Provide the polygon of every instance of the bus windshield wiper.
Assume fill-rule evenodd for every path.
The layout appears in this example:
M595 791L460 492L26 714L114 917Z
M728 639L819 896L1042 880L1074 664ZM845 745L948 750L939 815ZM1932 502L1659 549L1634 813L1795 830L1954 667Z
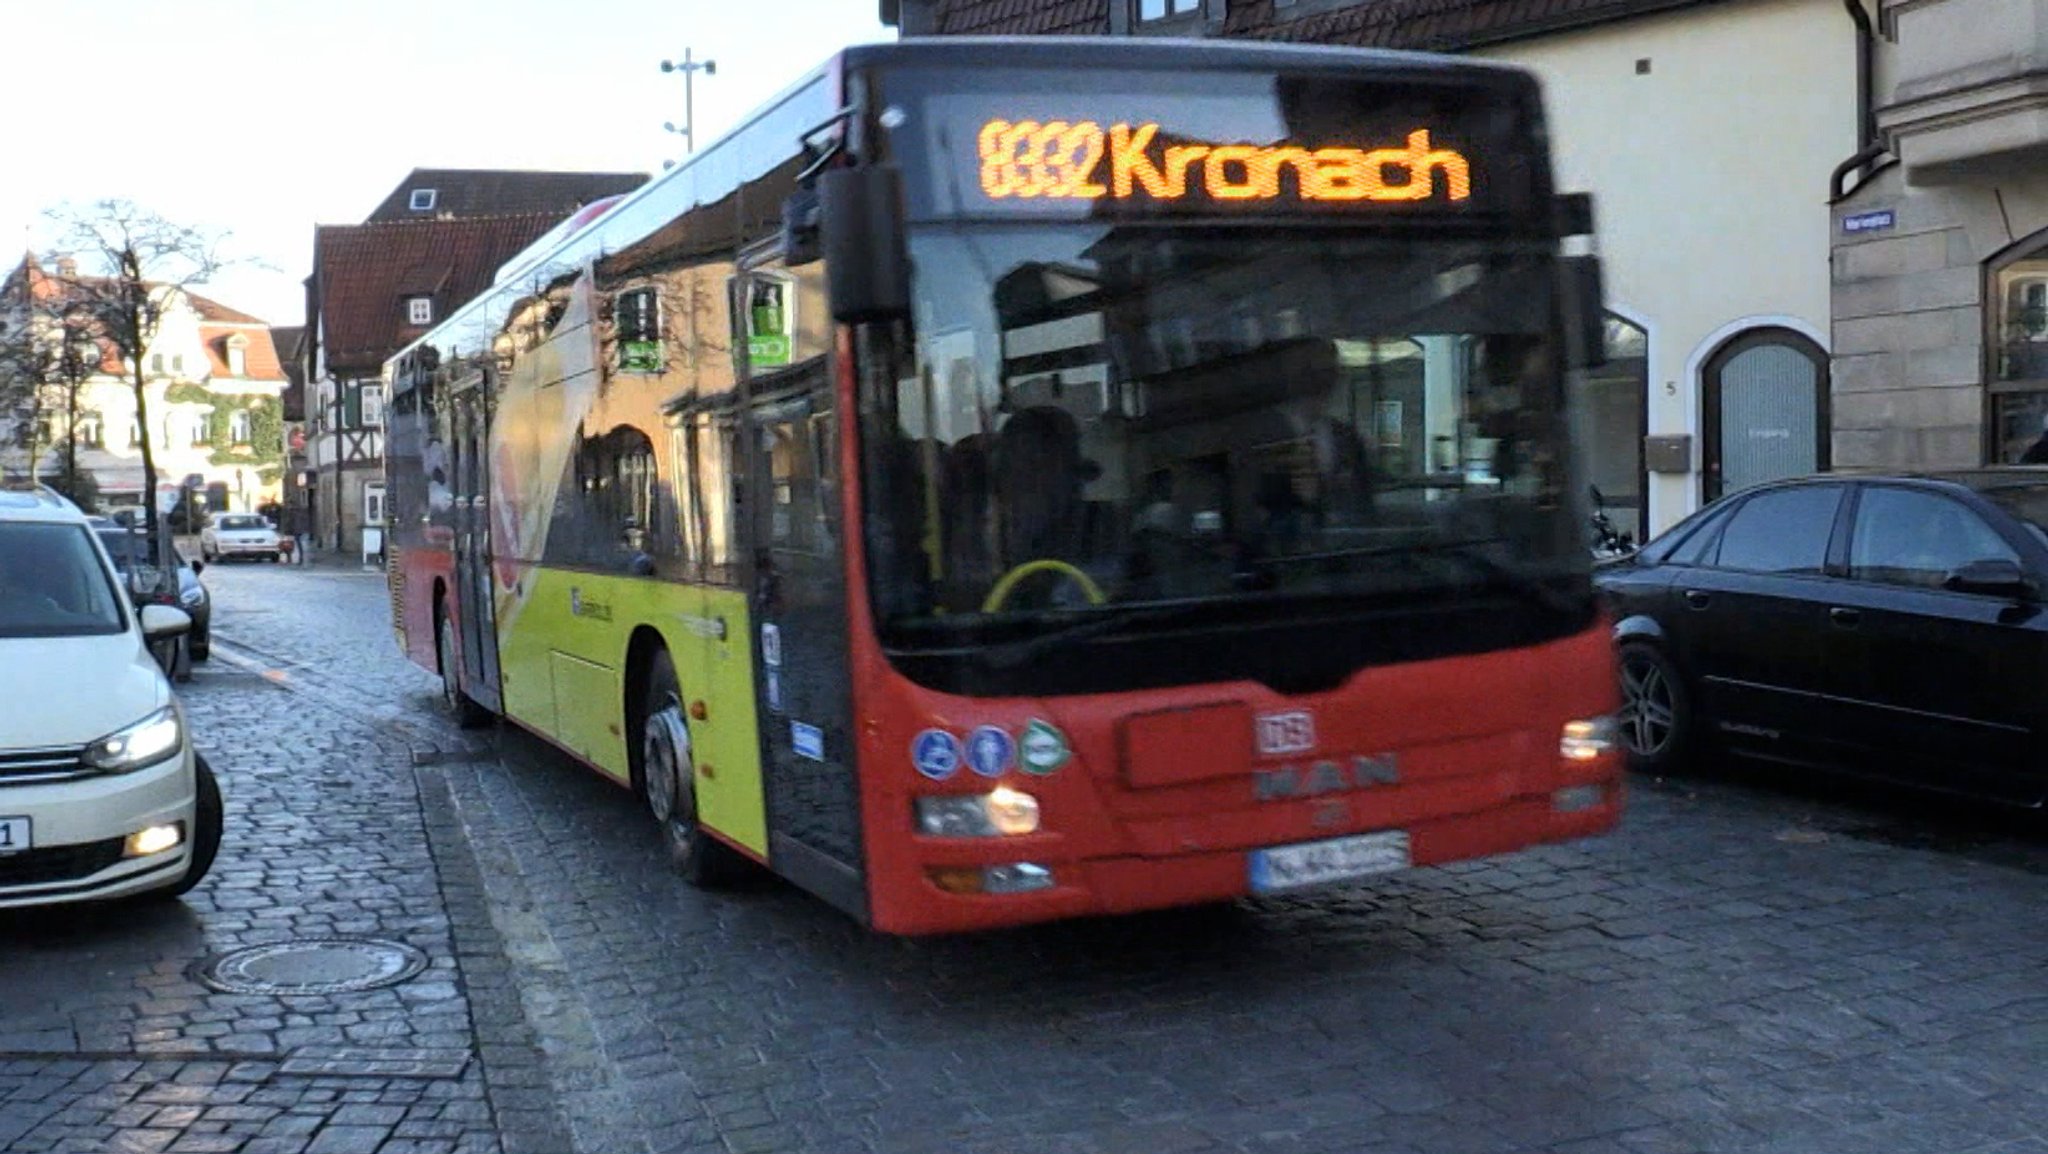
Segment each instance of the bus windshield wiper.
M1124 606L1107 606L1093 610L1086 619L1020 640L994 645L983 651L982 657L990 667L1000 669L1014 668L1050 651L1138 624L1156 624L1215 609L1231 603L1233 599L1206 599L1201 601L1166 604L1146 603Z
M1408 561L1417 569L1429 571L1421 562L1430 558L1445 558L1460 563L1468 571L1477 573L1487 587L1506 590L1547 609L1559 612L1574 612L1580 605L1539 578L1529 575L1482 552L1485 547L1504 543L1500 536L1405 542L1401 544L1343 549L1329 552L1279 558L1268 564L1289 564L1366 557L1392 557Z
M1487 586L1516 594L1542 608L1561 613L1572 613L1581 607L1580 603L1560 592L1546 581L1493 558L1482 551L1486 546L1500 543L1502 538L1455 539L1422 543L1387 552L1404 554L1419 559L1437 557L1451 558L1479 574Z

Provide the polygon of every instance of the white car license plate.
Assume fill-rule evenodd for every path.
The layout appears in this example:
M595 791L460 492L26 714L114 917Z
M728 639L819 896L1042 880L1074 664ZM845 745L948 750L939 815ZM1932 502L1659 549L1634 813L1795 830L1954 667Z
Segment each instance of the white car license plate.
M1399 871L1411 867L1410 839L1407 831L1387 831L1254 851L1249 856L1250 886L1255 893L1272 893Z
M27 851L31 848L31 819L27 817L0 817L0 856Z

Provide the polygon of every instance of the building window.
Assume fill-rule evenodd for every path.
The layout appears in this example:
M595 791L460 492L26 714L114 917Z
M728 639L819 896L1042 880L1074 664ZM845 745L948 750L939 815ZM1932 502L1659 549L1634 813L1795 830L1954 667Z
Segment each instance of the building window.
M250 444L252 437L252 418L248 409L239 409L230 415L229 427L231 440L234 445L243 446Z
M211 422L205 414L193 414L187 418L188 426L189 444L195 448L211 444Z
M174 354L171 359L171 365L173 373L182 373L184 370L184 359L182 354Z
M408 297L406 302L408 323L418 327L432 323L433 313L431 297L423 296Z
M1647 531L1643 443L1646 432L1648 395L1648 339L1646 330L1610 313L1605 324L1605 365L1582 374L1579 407L1586 420L1586 465L1589 482L1599 492L1605 511L1618 530L1631 531L1642 541Z
M384 399L382 386L367 386L360 387L360 413L362 426L368 428L381 428L383 421L383 403Z
M227 362L230 375L239 377L246 376L246 352L238 337L236 342L229 345L227 349Z
M1201 8L1202 0L1137 0L1138 19L1142 22L1156 21L1197 14Z
M662 370L660 316L658 294L652 287L621 293L614 301L614 316L618 368L623 372L657 373Z
M143 434L141 425L137 422L131 422L129 432L128 447L132 449L141 448L143 444Z
M159 353L153 353L150 359L150 369L153 374L163 374L165 367L165 358L163 354Z
M89 412L81 415L75 431L78 443L82 446L98 449L104 447L103 421L99 414Z
M1991 274L1989 372L1992 413L1990 456L1995 463L2048 463L2048 234L2028 240L2006 258L1994 264Z
M412 211L423 212L433 210L436 204L437 194L436 189L413 189L410 194L409 206Z

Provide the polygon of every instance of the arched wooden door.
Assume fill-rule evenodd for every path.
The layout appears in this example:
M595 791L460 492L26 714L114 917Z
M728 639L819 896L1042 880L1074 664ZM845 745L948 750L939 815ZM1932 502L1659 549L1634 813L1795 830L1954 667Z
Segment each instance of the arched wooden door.
M1785 328L1760 328L1741 333L1722 346L1706 363L1702 381L1703 497L1708 500L1764 482L1826 470L1829 464L1829 374L1827 353L1806 336Z

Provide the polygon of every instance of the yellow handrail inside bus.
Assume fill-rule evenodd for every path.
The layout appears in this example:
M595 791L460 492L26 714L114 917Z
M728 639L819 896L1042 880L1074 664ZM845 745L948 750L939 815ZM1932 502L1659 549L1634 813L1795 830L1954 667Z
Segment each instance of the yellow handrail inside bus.
M1019 565L1004 575L992 589L982 605L982 612L993 612L1000 609L1016 586L1025 579L1040 572L1057 571L1073 579L1081 588L1091 604L1100 606L1107 599L1100 589L1084 571L1069 563L1054 559L1038 559Z

